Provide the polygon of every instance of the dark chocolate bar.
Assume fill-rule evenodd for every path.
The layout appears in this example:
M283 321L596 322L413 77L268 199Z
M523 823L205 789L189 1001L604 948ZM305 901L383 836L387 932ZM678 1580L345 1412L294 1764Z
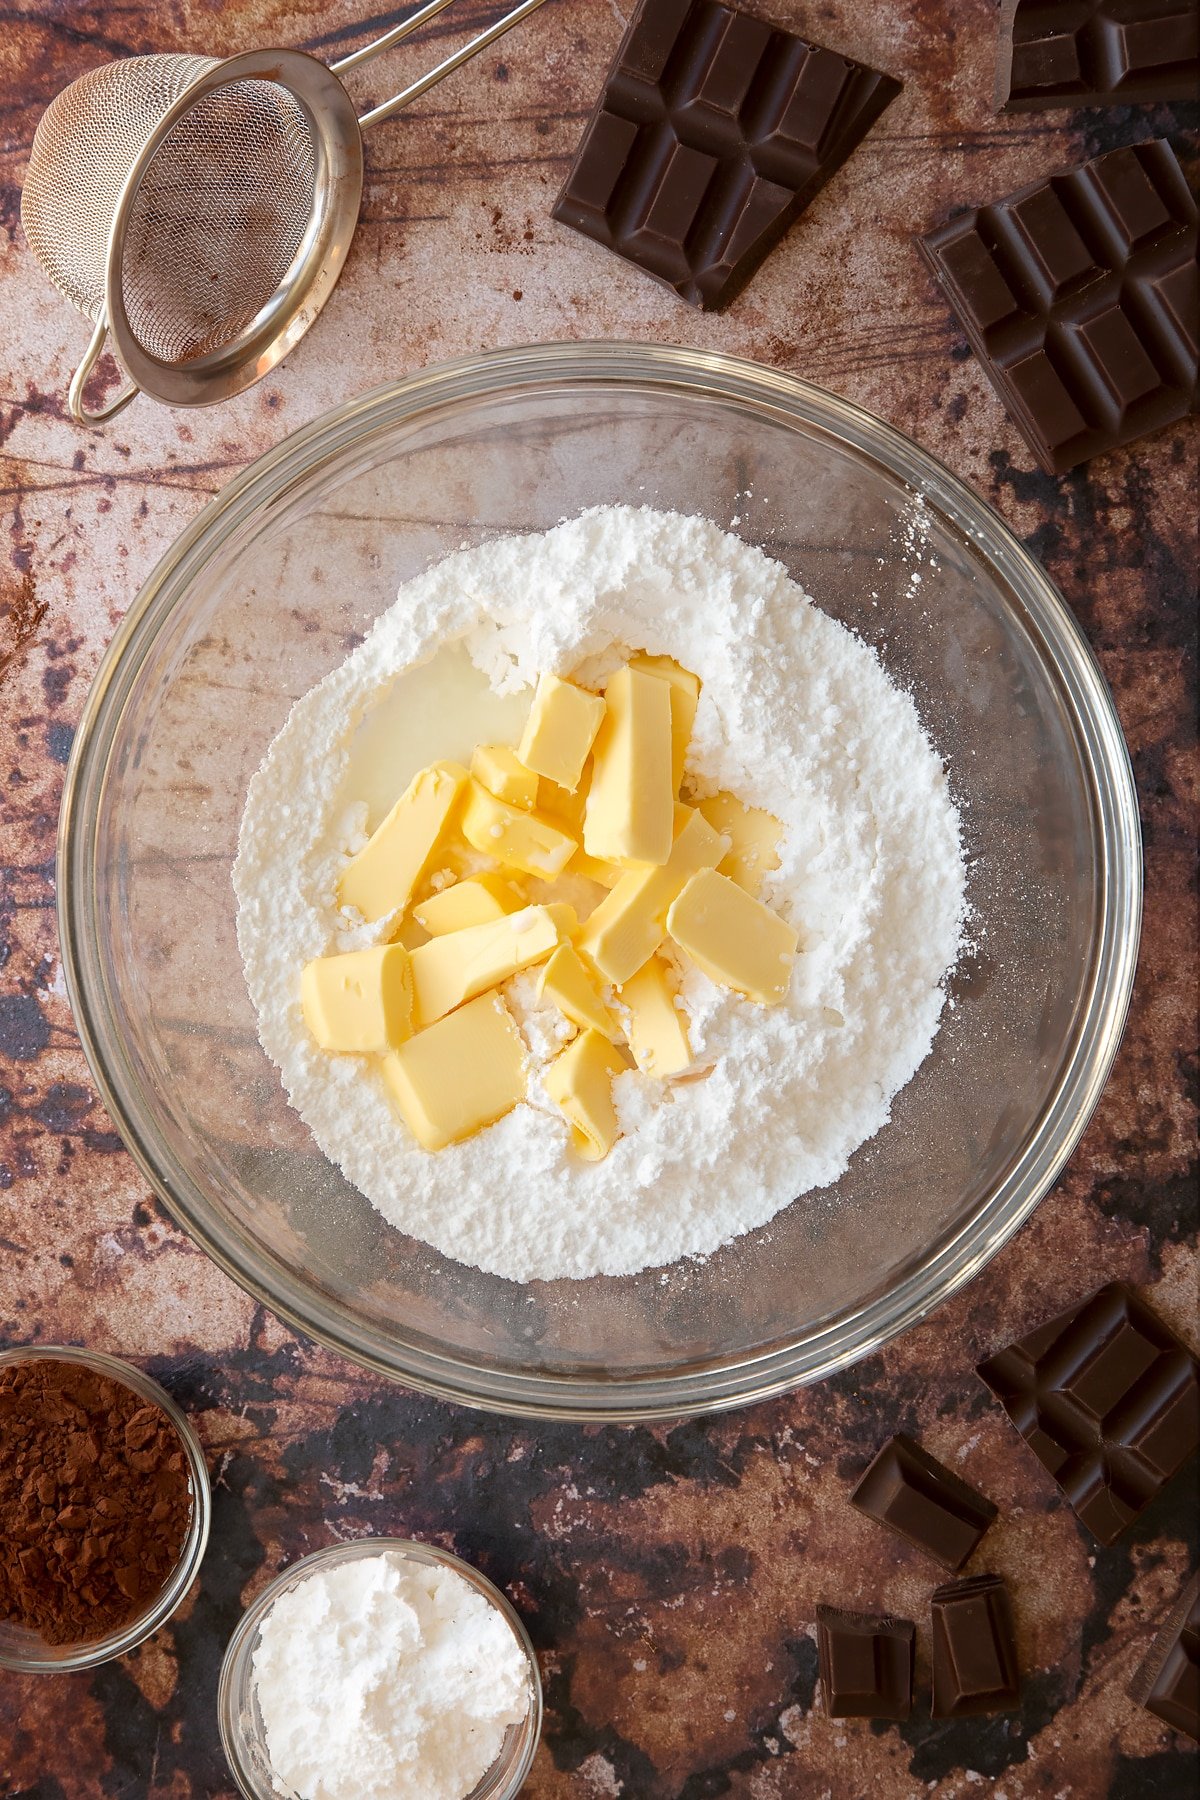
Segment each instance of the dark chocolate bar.
M1108 153L1072 171L1031 185L1001 201L965 212L919 240L992 384L1047 472L1057 473L1187 416L1197 400L1197 206L1172 149L1164 139Z
M1195 0L1002 0L996 103L1002 111L1134 104L1200 97L1200 19Z
M817 1608L819 1670L827 1714L832 1717L862 1717L904 1720L911 1714L915 1628L911 1621L885 1616L857 1613L823 1605Z
M900 89L900 82L714 0L642 0L622 43L552 215L636 264L696 305L717 310L737 296L768 253L851 152Z
M1200 1742L1200 1577L1194 1577L1185 1588L1131 1684L1132 1697L1173 1728Z
M953 1570L960 1569L998 1513L995 1505L902 1433L887 1441L860 1479L851 1497L853 1504L868 1515L898 1532Z
M932 1596L933 1717L948 1718L1013 1710L1020 1704L1020 1687L1011 1604L1003 1579L987 1573L941 1587Z
M1103 1544L1111 1544L1150 1502L1200 1443L1200 1384L1196 1359L1149 1307L1125 1284L1112 1283L980 1364L978 1370L1089 1529Z

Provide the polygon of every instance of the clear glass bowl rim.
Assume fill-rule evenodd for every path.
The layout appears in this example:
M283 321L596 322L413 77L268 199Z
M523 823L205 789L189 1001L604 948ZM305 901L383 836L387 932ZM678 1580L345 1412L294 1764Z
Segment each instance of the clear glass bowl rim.
M1096 1107L1120 1042L1133 985L1141 919L1141 842L1136 788L1124 736L1106 680L1082 630L1050 579L992 507L927 451L871 413L796 376L740 358L664 345L600 342L534 344L456 359L375 388L320 416L259 457L207 504L164 555L131 605L98 668L81 717L65 779L58 839L58 923L68 997L97 1088L134 1159L173 1217L231 1277L290 1324L363 1366L439 1397L517 1416L612 1421L678 1417L751 1403L820 1379L859 1360L916 1323L976 1275L1022 1225L1058 1177ZM185 1169L159 1160L154 1120L124 1060L99 950L93 868L108 761L127 698L161 625L215 552L258 513L378 432L452 405L567 384L690 392L814 429L873 461L937 508L1004 582L1068 702L1091 788L1102 859L1097 936L1077 1043L1025 1153L979 1208L890 1290L785 1345L725 1362L715 1359L682 1372L613 1379L497 1369L454 1354L404 1342L362 1325L238 1239Z
M196 1577L206 1549L211 1521L211 1488L203 1449L186 1415L154 1379L121 1358L76 1347L37 1344L0 1351L0 1368L28 1360L64 1360L77 1363L132 1389L145 1400L161 1408L178 1433L187 1456L193 1494L193 1508L188 1534L173 1574L147 1610L118 1631L68 1650L61 1648L43 1654L8 1651L0 1644L0 1668L23 1673L67 1674L99 1666L131 1651L163 1626L177 1610Z
M508 1767L491 1766L468 1800L482 1792L488 1800L510 1800L517 1795L531 1768L541 1736L544 1703L537 1657L524 1624L505 1594L474 1566L436 1544L396 1537L369 1537L325 1546L288 1565L251 1601L231 1636L220 1666L217 1703L220 1734L229 1768L246 1800L276 1800L258 1785L242 1754L239 1722L250 1693L252 1640L278 1595L319 1566L394 1551L423 1563L448 1568L462 1577L501 1613L525 1655L530 1685L530 1706Z

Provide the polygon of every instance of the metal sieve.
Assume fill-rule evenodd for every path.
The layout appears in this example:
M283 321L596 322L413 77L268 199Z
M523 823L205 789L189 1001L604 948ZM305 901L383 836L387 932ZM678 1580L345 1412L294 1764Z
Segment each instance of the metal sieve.
M357 223L363 180L362 132L398 112L538 8L544 0L525 0L394 97L360 116L339 76L401 42L453 1L429 0L401 24L329 67L301 51L270 49L219 59L177 54L134 57L100 66L75 80L49 105L35 132L22 198L22 223L30 245L54 285L95 325L91 341L69 387L70 410L78 421L94 425L112 418L140 392L171 405L207 405L237 394L274 368L314 322L338 279ZM84 404L83 389L109 335L129 381L112 401L93 413Z

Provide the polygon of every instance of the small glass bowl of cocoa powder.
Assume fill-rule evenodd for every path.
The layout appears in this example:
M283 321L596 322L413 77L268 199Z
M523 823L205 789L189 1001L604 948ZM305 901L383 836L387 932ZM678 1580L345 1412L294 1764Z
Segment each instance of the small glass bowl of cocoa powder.
M21 1672L63 1673L90 1668L128 1652L161 1627L175 1612L192 1584L207 1545L211 1511L210 1485L203 1450L187 1418L154 1380L121 1359L72 1347L39 1346L0 1352L0 1667Z

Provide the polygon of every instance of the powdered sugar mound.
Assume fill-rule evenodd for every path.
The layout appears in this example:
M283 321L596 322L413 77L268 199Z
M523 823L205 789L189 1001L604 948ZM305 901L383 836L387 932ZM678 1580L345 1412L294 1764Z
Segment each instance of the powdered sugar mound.
M465 1800L496 1761L509 1725L521 1723L529 1708L527 1664L512 1630L497 1608L452 1569L423 1566L396 1552L382 1552L309 1573L277 1599L263 1620L252 1663L252 1677L272 1769L289 1792L313 1800Z
M942 981L958 955L965 897L958 815L911 698L891 684L874 652L815 606L780 565L706 520L631 508L597 509L539 536L511 537L454 554L409 583L363 644L295 707L250 786L234 877L239 903L239 940L264 1045L320 1145L391 1222L460 1260L517 1280L626 1273L709 1252L767 1220L798 1195L838 1180L854 1150L886 1124L893 1098L928 1054L943 1006ZM697 1079L672 1086L629 1072L614 1084L624 1136L601 1164L584 1164L570 1151L566 1123L541 1093L536 1071L563 1043L528 977L506 990L532 1054L531 1100L474 1139L429 1156L410 1140L375 1074L316 1050L300 1017L299 970L309 958L370 940L373 927L350 929L337 913L332 889L360 819L332 816L354 725L389 680L458 639L497 691L519 691L545 670L599 683L631 648L673 655L703 679L685 787L696 798L726 788L783 820L780 868L765 880L761 896L799 929L801 947L786 1002L761 1009L679 963Z

